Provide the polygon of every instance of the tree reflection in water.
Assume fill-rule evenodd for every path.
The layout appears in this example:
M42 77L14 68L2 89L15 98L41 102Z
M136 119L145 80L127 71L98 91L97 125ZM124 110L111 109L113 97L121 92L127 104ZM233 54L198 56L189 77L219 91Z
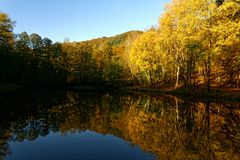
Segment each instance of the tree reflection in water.
M221 104L208 102L189 101L170 96L157 96L153 97L144 95L129 95L105 94L101 94L69 92L42 92L34 93L30 92L28 93L17 93L1 96L0 101L1 110L0 117L0 159L3 159L12 152L8 142L22 142L26 140L33 141L40 137L48 136L49 132L59 132L64 135L65 134L80 132L88 130L103 134L110 134L119 137L132 144L140 146L144 151L154 153L160 159L240 159L240 104Z

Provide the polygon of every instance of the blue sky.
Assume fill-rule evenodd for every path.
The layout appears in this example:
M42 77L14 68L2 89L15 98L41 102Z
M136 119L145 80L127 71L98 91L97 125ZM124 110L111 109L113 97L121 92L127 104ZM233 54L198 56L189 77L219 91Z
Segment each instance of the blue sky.
M79 41L91 39L106 36L111 36L131 30L144 30L151 27L153 25L157 25L159 16L163 13L165 4L171 0L0 0L0 11L8 14L12 20L16 21L16 25L14 29L15 34L26 30L29 34L33 33L37 33L43 37L48 37L54 41L58 41L62 42L65 38L70 38L70 41Z

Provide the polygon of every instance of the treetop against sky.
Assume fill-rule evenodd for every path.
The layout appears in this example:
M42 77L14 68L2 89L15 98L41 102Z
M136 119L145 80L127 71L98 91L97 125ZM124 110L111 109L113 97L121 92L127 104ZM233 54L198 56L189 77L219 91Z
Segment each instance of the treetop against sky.
M0 0L0 11L4 12L9 14L12 20L16 21L16 25L14 29L14 33L20 33L24 31L31 33L38 33L44 37L48 37L55 41L63 41L66 37L73 41L80 41L105 36L111 36L131 30L144 30L152 26L157 24L159 16L163 13L165 4L171 0L97 0L40 0L42 1L34 0Z

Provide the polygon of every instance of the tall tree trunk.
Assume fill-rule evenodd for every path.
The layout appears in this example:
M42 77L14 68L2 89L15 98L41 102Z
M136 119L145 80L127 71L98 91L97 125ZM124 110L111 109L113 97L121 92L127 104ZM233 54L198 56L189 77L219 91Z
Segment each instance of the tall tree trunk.
M176 109L175 107L176 114L176 116L175 129L179 128L178 127L179 113L179 105L178 100L175 96L175 103Z
M179 73L180 75L179 71L180 73L180 67L178 65L177 69L176 80L175 88L179 87L178 86L179 80Z
M207 64L206 69L206 93L210 93L211 87L210 89L211 75L211 62L210 51L208 51L207 56L207 62L206 66ZM211 44L210 45L211 47Z
M239 88L239 85L240 81L239 83L240 79L240 73L238 73L237 82L237 83L236 87Z
M150 70L149 72L150 84L152 87L153 83L152 74Z

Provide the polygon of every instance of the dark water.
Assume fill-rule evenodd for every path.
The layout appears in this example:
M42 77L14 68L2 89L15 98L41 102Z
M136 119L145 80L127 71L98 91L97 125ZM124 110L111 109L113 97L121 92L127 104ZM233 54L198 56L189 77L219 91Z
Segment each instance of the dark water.
M218 159L240 159L240 103L219 103L191 101L170 96L127 95L120 95L111 93L106 94L71 92L42 91L34 92L23 92L0 95L0 160L76 160L85 159L89 160L102 159L126 160L170 159L209 159L213 160Z

